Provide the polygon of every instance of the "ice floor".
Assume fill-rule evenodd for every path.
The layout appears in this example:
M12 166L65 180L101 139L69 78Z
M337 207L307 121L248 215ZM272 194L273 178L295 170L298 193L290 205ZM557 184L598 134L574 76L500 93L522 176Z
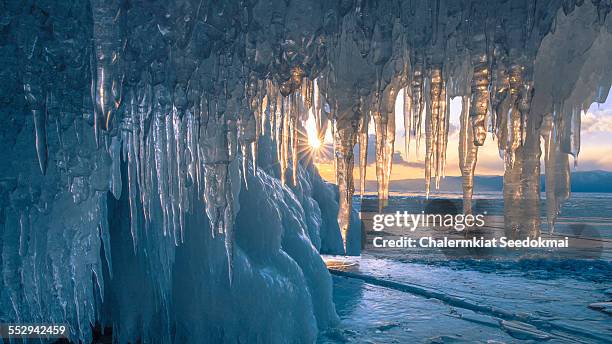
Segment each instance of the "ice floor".
M460 342L505 343L545 341L551 343L612 343L612 226L612 207L611 196L607 194L578 194L564 205L562 215L557 221L556 234L571 236L573 251L542 252L519 256L493 256L481 257L470 255L456 258L448 252L434 249L369 249L360 257L326 256L325 260L333 276L335 305L342 322L339 326L320 335L319 343L456 343ZM406 206L405 197L394 197L389 202L390 210L397 210ZM487 224L487 228L493 230L502 225L498 220ZM394 229L386 229L388 235L402 235ZM493 214L500 215L503 208L491 209ZM501 198L499 194L490 194L489 199ZM372 233L368 232L366 242L371 239ZM451 199L458 195L443 195ZM356 199L356 206L360 207L360 200ZM504 202L491 202L493 206Z
M504 343L543 341L554 343L599 343L612 342L612 319L610 314L589 308L592 304L612 300L612 276L609 261L587 261L557 264L549 262L491 262L465 261L461 264L449 265L415 263L365 254L360 258L325 257L334 277L334 301L342 322L339 326L320 335L319 343L452 343L463 342Z

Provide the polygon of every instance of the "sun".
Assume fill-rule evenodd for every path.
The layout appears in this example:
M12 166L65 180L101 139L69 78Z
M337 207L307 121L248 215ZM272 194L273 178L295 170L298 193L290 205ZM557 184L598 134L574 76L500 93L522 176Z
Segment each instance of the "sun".
M315 120L314 116L310 115L305 123L305 127L307 135L308 141L308 143L313 150L317 150L321 148L322 147L322 143L318 136Z
M309 139L309 144L313 149L318 150L321 146L321 142L316 136L314 137L309 136L308 141Z

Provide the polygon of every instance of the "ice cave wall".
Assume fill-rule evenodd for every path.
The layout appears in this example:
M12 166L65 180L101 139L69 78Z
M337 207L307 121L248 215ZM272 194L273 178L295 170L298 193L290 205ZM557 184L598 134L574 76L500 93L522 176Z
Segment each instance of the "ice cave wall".
M581 112L594 101L604 101L610 88L611 6L609 0L475 1L263 1L7 1L0 3L0 143L0 267L0 322L68 322L73 340L90 341L92 323L111 327L118 341L188 342L202 340L232 342L281 342L290 337L312 343L318 330L337 321L331 300L331 281L316 251L356 253L358 233L352 204L355 144L365 153L370 121L376 130L376 172L379 199L387 199L395 140L394 105L398 92L405 92L404 117L408 145L426 145L426 191L444 179L449 97L463 96L460 157L464 183L465 212L469 210L478 149L489 132L495 137L506 165L504 184L507 232L517 237L539 231L539 159L545 159L549 222L553 222L561 202L569 196L569 155L578 156ZM302 120L313 115L321 138L328 126L333 132L338 191L323 182L313 168L301 132ZM362 153L358 167L365 176L365 157Z
M166 15L157 4L127 11L127 3L35 2L26 4L2 2L2 69L1 116L2 167L0 174L0 322L48 322L69 324L71 340L91 341L93 326L111 327L117 342L284 342L288 338L312 343L318 331L338 321L331 299L331 279L316 249L339 253L344 249L336 219L338 206L333 187L322 180L309 162L296 166L294 191L280 184L276 148L269 140L261 143L258 154L273 156L276 164L264 157L262 169L240 168L238 146L248 146L246 133L237 136L238 100L226 99L228 89L243 89L242 80L217 75L224 57L210 58L210 38L193 36L198 45L174 65L169 46L157 21ZM171 85L190 79L194 61L202 58L199 77L191 79L188 95ZM119 56L128 32L134 34L142 51ZM123 17L146 16L157 37L148 37L138 23ZM201 79L211 89L211 104L195 85ZM233 107L227 114L204 119L201 114L223 112L221 106Z

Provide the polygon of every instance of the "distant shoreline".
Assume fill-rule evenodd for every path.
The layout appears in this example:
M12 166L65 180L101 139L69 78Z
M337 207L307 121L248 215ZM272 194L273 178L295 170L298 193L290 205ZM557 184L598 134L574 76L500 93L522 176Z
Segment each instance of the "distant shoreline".
M571 192L576 193L612 193L612 172L604 171L580 171L571 173ZM474 192L503 192L503 176L474 176ZM425 184L424 179L403 179L401 180L391 180L389 188L391 192L397 192L401 193L412 192L424 192L425 188ZM462 192L462 177L458 176L448 176L441 181L439 192ZM376 181L368 180L366 183L366 193L377 192ZM545 192L545 176L541 174L541 191ZM356 185L356 194L359 194L359 186Z

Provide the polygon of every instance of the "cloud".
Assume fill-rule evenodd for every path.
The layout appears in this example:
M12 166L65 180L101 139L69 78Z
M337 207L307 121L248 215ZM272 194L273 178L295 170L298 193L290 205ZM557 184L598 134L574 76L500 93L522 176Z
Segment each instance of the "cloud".
M406 161L402 155L399 151L395 151L392 157L393 164L416 168L424 168L424 164L421 162L412 162ZM375 164L376 152L376 139L375 135L370 134L368 137L367 162L368 165ZM396 136L395 146L403 145L404 137L400 137ZM357 144L354 151L355 157L355 161L358 162L359 160L359 147Z
M581 133L586 134L584 133L607 132L612 132L612 108L601 108L597 109L589 109L589 111L582 116L581 123Z
M424 168L424 162L406 161L403 156L399 151L395 151L392 157L392 161L394 165L401 165L406 167L422 169ZM333 163L333 144L326 144L320 148L317 157L317 163ZM375 135L368 135L367 164L368 165L374 165L376 157L376 140ZM354 149L355 163L359 165L359 145L357 144ZM403 145L404 138L396 138L395 146Z

